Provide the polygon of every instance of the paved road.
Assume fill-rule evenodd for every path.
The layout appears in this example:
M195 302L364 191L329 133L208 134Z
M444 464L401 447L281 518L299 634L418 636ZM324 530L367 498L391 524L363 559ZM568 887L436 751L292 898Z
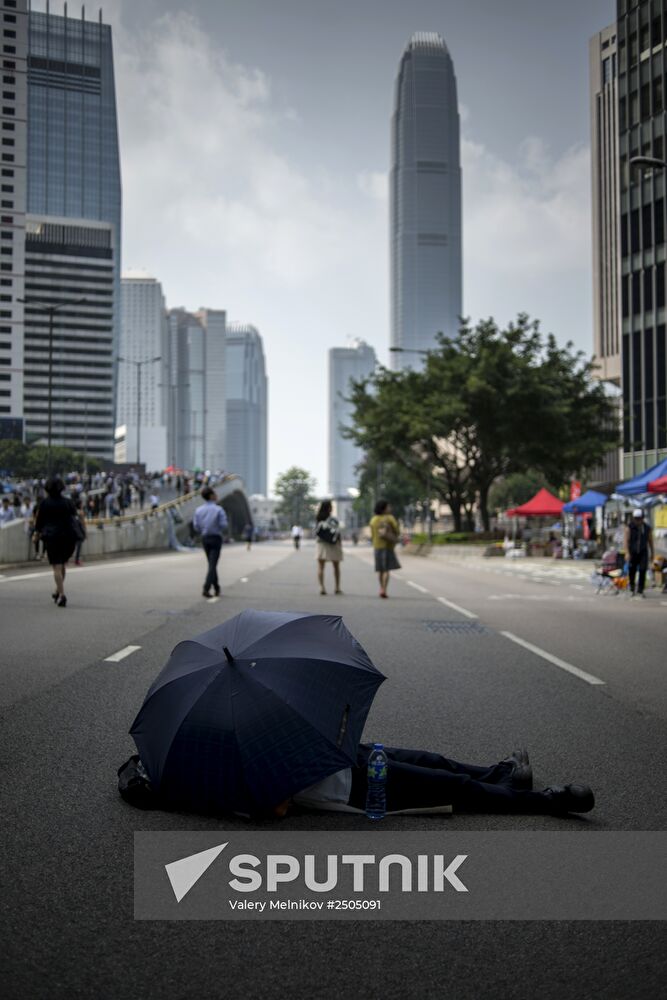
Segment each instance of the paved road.
M242 830L240 823L176 814L135 812L117 797L114 769L134 750L127 730L150 683L176 642L248 607L339 612L386 676L368 720L366 738L446 750L461 759L496 760L519 742L530 747L537 781L586 780L595 788L599 804L590 817L559 820L550 817L452 816L446 830L665 830L667 805L661 781L667 751L664 606L657 594L640 603L593 596L579 577L541 579L532 570L490 566L481 560L427 560L405 556L403 570L392 577L390 601L378 600L368 549L346 550L342 596L320 597L315 586L312 544L297 553L278 543L225 549L222 565L223 598L210 604L201 598L202 556L198 554L150 556L74 569L68 579L69 608L60 611L51 604L49 575L16 573L0 579L0 619L3 643L2 809L9 877L3 881L3 996L12 997L86 998L331 997L436 998L652 998L662 993L667 972L664 926L650 923L451 923L321 924L135 923L132 918L132 835L135 830ZM287 817L280 830L366 829L366 818L317 814ZM385 819L384 830L438 829L443 819ZM105 659L129 646L139 647L116 662Z

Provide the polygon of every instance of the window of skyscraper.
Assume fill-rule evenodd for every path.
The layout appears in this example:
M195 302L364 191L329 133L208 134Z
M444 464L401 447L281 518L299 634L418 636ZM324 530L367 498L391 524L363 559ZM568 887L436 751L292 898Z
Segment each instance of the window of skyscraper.
M603 84L608 84L611 79L611 72L610 59L605 57L602 64L602 72Z

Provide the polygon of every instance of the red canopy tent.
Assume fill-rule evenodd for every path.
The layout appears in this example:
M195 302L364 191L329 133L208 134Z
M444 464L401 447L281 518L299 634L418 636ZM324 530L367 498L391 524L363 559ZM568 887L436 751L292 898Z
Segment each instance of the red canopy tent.
M648 483L648 491L655 493L667 493L667 475L664 475Z
M541 488L535 496L526 503L517 507L507 511L507 516L516 517L522 516L527 517L560 517L564 503L554 496L545 488Z

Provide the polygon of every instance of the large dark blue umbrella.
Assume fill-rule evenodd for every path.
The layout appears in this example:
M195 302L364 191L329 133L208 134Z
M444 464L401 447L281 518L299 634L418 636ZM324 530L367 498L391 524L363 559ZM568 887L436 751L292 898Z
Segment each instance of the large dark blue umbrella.
M175 647L170 658L150 689L130 731L154 788L166 800L183 807L206 811L229 810L250 811L270 807L331 774L354 763L365 720L377 688L385 679L338 616L247 610L232 619Z

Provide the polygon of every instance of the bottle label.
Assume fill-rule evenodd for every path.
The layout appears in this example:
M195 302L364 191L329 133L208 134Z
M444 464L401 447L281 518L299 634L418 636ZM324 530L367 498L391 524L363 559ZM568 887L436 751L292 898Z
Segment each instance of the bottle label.
M369 763L367 775L369 780L385 781L387 777L387 765L386 761L379 761L375 763Z

